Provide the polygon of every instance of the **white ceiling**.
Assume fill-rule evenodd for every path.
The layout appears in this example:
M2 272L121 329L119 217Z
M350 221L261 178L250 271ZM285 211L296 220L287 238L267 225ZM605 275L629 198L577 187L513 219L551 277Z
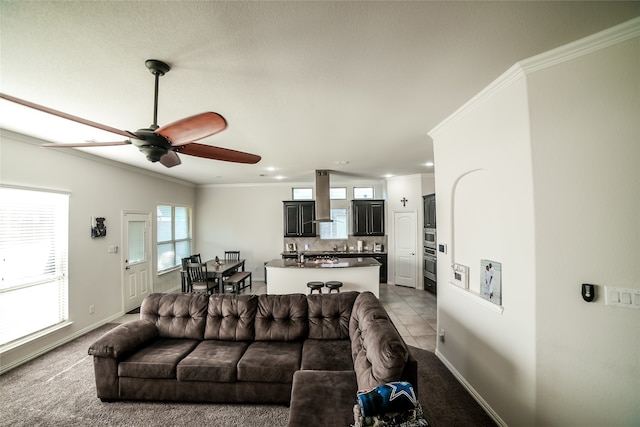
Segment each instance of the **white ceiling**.
M148 58L166 60L173 69L160 80L158 121L161 125L205 111L221 113L229 123L227 130L199 142L259 154L263 160L255 165L235 164L181 155L182 165L170 169L148 162L133 146L90 149L91 153L199 184L272 182L278 175L288 182L313 181L315 169L329 169L340 175L379 179L386 174L403 175L434 172L424 164L433 159L432 144L427 132L516 62L599 31L640 15L640 2L504 2L400 2L278 2L244 1L162 2L133 1L29 2L0 0L1 92L117 128L131 130L149 127L153 118L154 79L143 63ZM92 138L90 134L77 136L35 119L21 124L16 106L4 101L0 127L57 142L81 142Z

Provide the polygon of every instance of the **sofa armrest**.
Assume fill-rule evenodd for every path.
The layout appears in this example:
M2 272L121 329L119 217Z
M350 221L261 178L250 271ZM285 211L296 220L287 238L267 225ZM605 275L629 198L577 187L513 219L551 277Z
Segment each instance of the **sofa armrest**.
M146 343L159 335L157 328L155 324L146 320L136 320L119 325L101 337L89 347L88 354L97 357L102 357L119 359L131 353Z

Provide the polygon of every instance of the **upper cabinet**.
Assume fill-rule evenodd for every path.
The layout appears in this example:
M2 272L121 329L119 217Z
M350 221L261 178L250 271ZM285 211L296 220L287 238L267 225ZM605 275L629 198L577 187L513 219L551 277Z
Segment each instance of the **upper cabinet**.
M385 233L384 206L384 200L352 200L353 222L353 236L383 236Z
M316 225L313 221L315 220L315 201L285 201L283 214L284 220L284 237L316 237Z
M424 204L424 228L436 228L436 201L435 194L430 194L432 195L423 196Z

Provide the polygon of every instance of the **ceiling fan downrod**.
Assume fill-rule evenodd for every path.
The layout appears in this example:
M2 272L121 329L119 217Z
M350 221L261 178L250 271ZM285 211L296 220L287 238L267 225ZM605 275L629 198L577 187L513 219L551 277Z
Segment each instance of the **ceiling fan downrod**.
M153 59L150 59L145 61L146 66L155 77L155 87L154 104L153 123L150 127L150 129L154 130L158 129L157 120L158 103L159 83L159 78L165 74L171 69L169 65L162 61Z

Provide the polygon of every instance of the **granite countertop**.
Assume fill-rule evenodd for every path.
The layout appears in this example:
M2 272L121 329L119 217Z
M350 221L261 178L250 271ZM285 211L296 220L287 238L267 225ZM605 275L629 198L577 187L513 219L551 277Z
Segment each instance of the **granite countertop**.
M285 251L280 254L285 255L294 256L302 253L306 256L335 256L339 257L341 255L353 255L355 254L365 256L385 255L388 252L380 251L382 252L365 251L361 252L353 251L296 251L298 252L290 251Z
M337 258L330 260L323 259L319 260L306 261L303 263L298 263L297 260L289 259L274 259L267 263L265 267L288 268L311 268L315 269L320 268L339 268L362 267L380 266L381 264L373 258L364 256L366 257L348 258Z

